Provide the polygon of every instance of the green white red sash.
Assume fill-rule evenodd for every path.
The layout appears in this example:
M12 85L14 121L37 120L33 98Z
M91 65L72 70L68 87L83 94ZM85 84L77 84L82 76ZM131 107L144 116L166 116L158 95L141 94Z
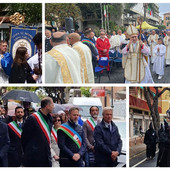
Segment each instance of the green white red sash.
M79 149L81 147L82 143L82 139L80 135L73 129L68 125L66 124L62 124L58 129L59 131L59 129L63 131L64 133L65 131L65 135L66 134L75 142Z
M94 118L90 118L86 120L90 127L91 127L92 131L94 131L96 124L93 119Z
M13 121L8 124L8 125L14 132L19 138L21 138L22 130L15 121Z
M57 131L53 126L52 129L51 133L53 136L57 144L58 139L57 136Z
M51 138L51 134L49 126L44 118L41 114L41 113L38 112L36 113L31 114L36 118L37 121L45 136L49 144L50 144Z

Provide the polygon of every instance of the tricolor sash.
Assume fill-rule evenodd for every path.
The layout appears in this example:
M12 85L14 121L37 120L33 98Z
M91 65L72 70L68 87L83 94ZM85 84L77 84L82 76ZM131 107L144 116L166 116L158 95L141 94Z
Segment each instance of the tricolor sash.
M94 131L96 124L93 119L94 118L90 118L86 120L90 127L91 127L92 131Z
M75 142L79 149L81 147L82 143L82 139L80 135L73 129L68 125L66 124L62 124L58 129L59 131L59 129L63 131L64 133L65 131L65 135L66 134Z
M36 113L31 114L34 116L37 121L37 122L42 130L49 144L50 144L51 138L51 134L49 126L44 118L41 114L41 113L38 112Z
M53 126L52 129L51 133L53 136L57 144L58 139L57 136L57 131Z
M14 132L19 138L21 138L22 130L15 121L13 121L8 124L8 125Z

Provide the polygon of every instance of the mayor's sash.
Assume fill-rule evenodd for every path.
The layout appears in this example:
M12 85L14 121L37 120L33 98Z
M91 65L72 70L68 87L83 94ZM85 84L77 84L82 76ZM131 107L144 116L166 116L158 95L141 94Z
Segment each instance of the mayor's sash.
M36 112L38 113L34 113L32 114L35 118L40 127L44 134L49 144L50 144L51 138L51 134L49 126L44 118L41 114L42 113Z
M59 130L60 129L61 130L66 134L75 142L79 149L80 149L80 148L82 144L82 139L80 135L73 129L68 125L67 124L63 124L57 129Z
M91 128L93 132L94 131L96 124L92 118L87 119L86 121Z
M52 126L51 134L54 138L57 144L58 139L57 136L57 130L53 127Z
M15 121L13 121L8 124L8 125L19 138L21 138L22 130Z
M85 39L84 39L80 42L85 43L87 43L92 45L94 45L92 46L96 48L93 42L89 40Z

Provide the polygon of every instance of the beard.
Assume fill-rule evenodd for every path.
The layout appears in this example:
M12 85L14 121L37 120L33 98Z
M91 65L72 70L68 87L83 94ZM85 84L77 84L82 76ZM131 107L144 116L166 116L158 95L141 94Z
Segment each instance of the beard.
M96 114L91 117L96 118L98 117L98 114Z
M20 115L16 116L16 117L18 120L23 119L24 116Z

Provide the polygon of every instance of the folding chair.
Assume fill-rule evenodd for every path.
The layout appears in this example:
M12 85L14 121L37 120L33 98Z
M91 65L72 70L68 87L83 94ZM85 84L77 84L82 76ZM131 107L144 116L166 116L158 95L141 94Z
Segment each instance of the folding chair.
M114 60L113 58L114 63L117 63L117 67L119 63L122 63L122 54L118 52L117 51L117 56Z
M95 67L95 73L97 73L99 78L99 82L100 84L100 79L102 72L102 71L107 70L106 68L108 65L109 61L107 57L101 57L98 62L98 65L100 66ZM108 73L109 81L110 79L110 71L106 72ZM99 67L102 66L104 67Z

